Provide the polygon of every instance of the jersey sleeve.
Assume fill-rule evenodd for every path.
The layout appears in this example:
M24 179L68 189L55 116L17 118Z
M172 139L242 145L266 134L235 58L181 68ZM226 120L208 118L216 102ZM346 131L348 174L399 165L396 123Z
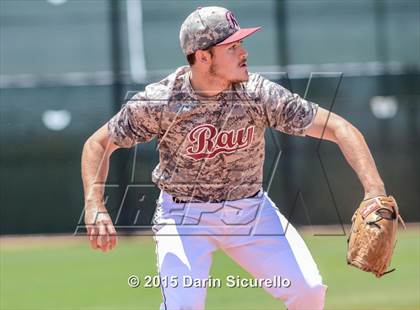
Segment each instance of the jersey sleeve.
M121 147L128 148L140 143L148 142L158 135L159 131L160 115L161 115L160 106L154 102L147 100L144 92L139 92L130 99L127 103L123 105L121 109L108 123L108 132L114 143Z
M318 105L302 98L298 95L293 93L276 83L262 77L262 81L259 92L264 108L267 126L274 128L282 132L292 135L305 136L305 130L310 127L316 115Z

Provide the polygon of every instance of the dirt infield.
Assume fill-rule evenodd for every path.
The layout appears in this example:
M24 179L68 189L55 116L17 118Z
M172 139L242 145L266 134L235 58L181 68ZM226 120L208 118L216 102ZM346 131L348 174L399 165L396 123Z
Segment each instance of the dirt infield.
M87 236L83 235L63 234L39 234L35 235L12 235L0 236L0 250L13 250L33 248L37 248L56 247L56 248L63 247L75 246L84 244L89 248L89 242ZM117 239L126 241L127 240L139 242L143 243L145 242L149 243L153 241L150 232L142 235L130 236L119 236Z
M6 235L0 236L0 249L34 248L42 246L43 247L66 247L74 245L86 244L87 248L89 244L87 237L84 235L62 234L37 234L35 235ZM338 225L326 225L324 226L305 226L297 227L297 229L304 237L331 236L344 237L343 228ZM126 240L149 243L153 241L151 231L143 231L134 236L130 236L124 235L119 237L120 240ZM420 231L420 223L406 223L407 231ZM347 235L351 227L348 225L344 225L344 230Z

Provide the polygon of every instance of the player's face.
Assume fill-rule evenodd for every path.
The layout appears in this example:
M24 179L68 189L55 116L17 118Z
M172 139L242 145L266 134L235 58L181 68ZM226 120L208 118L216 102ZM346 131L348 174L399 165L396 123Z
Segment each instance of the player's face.
M209 70L212 75L218 78L223 79L231 83L246 81L248 80L248 75L247 64L246 62L248 54L242 45L242 41L237 41L232 43L213 47L213 53L212 62Z

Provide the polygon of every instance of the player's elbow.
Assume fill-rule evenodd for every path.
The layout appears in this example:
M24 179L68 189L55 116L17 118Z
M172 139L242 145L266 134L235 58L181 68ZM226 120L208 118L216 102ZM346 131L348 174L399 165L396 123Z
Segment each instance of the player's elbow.
M110 141L105 141L101 139L99 139L93 135L93 136L89 137L84 144L83 149L83 154L91 155L95 156L96 155L104 156L103 155L110 157L113 152L118 148Z
M112 140L109 136L107 127L105 125L99 129L92 135L88 138L84 144L83 151L84 152L106 153L109 156L117 149L119 148Z
M105 147L103 147L101 143L93 136L90 136L85 142L83 146L82 153L82 158L90 158L96 154L103 154L105 151Z
M336 123L333 128L333 136L334 142L338 143L339 144L346 141L351 140L357 139L358 140L364 140L363 134L352 124L348 121L343 118L339 117L336 121Z
M97 147L98 145L101 146L101 142L96 139L95 139L94 135L92 135L86 140L83 146L83 152L88 152L93 149Z

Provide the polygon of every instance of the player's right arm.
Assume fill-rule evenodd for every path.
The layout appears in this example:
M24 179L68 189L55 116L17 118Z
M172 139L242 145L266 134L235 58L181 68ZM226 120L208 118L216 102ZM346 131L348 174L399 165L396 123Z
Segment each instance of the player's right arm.
M109 169L109 162L111 154L118 148L129 148L139 143L148 142L158 135L159 129L162 99L156 104L147 99L145 92L138 92L125 104L122 106L121 110L104 125L93 134L85 143L82 154L82 176L84 189L85 207L85 223L92 248L96 249L100 249L105 252L115 247L117 240L116 232L103 201L104 191L104 187L107 177ZM152 92L156 91L159 95L162 90L155 86L155 88L151 87Z
M109 160L112 153L119 148L110 137L108 133L108 127L106 123L90 137L86 141L83 148L81 163L83 185L84 189L85 223L90 242L92 248L96 249L100 249L105 252L115 247L117 242L116 232L111 219L104 204L103 195L104 197L104 185L106 181L109 169Z

